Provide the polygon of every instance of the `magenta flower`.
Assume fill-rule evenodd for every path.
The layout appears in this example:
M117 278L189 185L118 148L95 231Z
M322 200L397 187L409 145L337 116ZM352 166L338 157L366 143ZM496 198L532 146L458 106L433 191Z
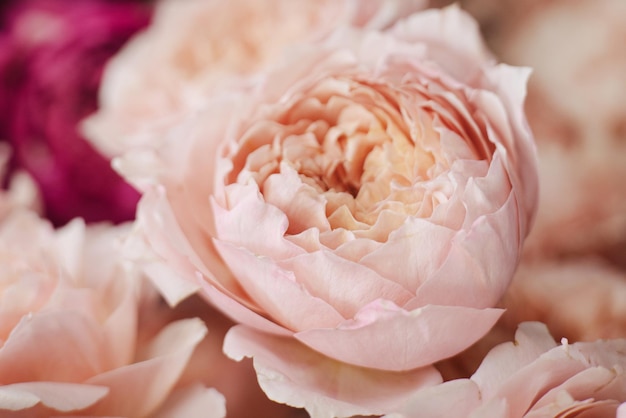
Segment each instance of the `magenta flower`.
M91 147L82 137L76 126L82 119L97 109L97 92L103 68L108 59L138 30L149 22L149 10L145 5L129 2L111 2L92 0L71 3L63 0L27 0L12 3L3 10L0 39L0 126L2 137L10 141L15 149L14 163L28 171L40 186L44 199L46 214L56 225L65 223L73 217L81 216L88 222L109 220L117 222L133 218L138 195L135 190L121 179L110 167L110 162Z

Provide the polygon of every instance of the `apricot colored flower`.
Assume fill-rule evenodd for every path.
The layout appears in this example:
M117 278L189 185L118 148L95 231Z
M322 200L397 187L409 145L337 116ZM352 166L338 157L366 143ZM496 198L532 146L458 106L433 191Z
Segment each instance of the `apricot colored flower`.
M170 416L223 417L225 413L222 395L198 384L181 387L175 386L196 346L207 332L201 320L191 319L170 323L148 340L138 342L139 276L133 268L122 261L119 252L119 236L127 227L112 228L104 225L86 227L82 221L74 221L56 231L46 222L29 212L15 212L0 225L0 407L1 415L14 417L93 416L163 417Z
M86 122L85 131L96 146L107 155L118 155L129 148L151 141L158 132L180 120L196 102L217 89L227 89L233 77L254 72L270 65L280 57L285 49L298 42L323 36L337 26L350 25L378 28L391 25L400 17L424 8L425 0L318 0L314 1L266 0L261 2L245 0L164 0L158 2L152 24L142 33L136 36L108 65L104 75L100 95L100 111Z
M469 418L594 417L623 417L626 410L626 339L571 343L563 339L561 345L557 345L544 325L535 321L520 324L514 342L504 343L491 350L471 378L454 380L419 392L400 414L391 414L387 418L436 417L464 416Z
M323 40L299 46L265 75L257 75L240 89L213 96L148 146L127 153L117 161L119 169L144 192L138 211L137 231L147 244L147 253L135 249L147 272L173 305L196 290L242 326L234 328L226 338L225 352L235 358L253 356L264 389L270 398L313 411L316 417L384 413L412 389L441 380L431 364L462 351L486 333L502 313L494 307L510 282L535 210L537 186L534 146L522 110L528 70L495 64L483 46L474 22L457 8L415 14L384 31L343 27ZM390 384L383 395L379 393L382 380Z

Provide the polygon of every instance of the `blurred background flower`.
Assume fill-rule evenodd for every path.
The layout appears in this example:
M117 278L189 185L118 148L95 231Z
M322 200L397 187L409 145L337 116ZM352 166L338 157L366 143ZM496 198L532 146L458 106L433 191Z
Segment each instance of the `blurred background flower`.
M77 2L62 0L21 0L5 3L1 10L0 24L0 138L10 141L14 149L13 166L26 169L40 186L43 197L45 214L58 226L77 216L83 217L87 222L110 220L117 222L133 218L138 194L110 169L109 161L92 148L81 136L77 129L77 122L97 109L97 92L103 68L108 59L138 30L148 23L151 9L145 4L129 1L84 0Z

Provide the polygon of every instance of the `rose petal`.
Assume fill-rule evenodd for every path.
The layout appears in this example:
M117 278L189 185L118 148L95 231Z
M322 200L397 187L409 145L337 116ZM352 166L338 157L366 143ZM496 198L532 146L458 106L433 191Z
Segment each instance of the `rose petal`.
M409 291L415 293L422 283L430 277L440 266L455 232L444 226L436 225L425 220L412 218L406 221L405 225L390 234L387 242L379 248L362 258L359 262L384 276L400 284ZM430 244L425 246L425 241Z
M61 412L67 412L81 410L88 407L96 402L106 396L109 390L107 387L82 384L49 382L30 382L26 383L18 383L0 386L0 410L18 411L30 408L40 403L45 406Z
M319 326L326 327L334 327L344 319L328 302L312 295L300 284L296 280L293 272L283 269L271 259L264 257L258 257L243 248L238 248L224 242L214 240L215 245L226 263L230 266L233 273L260 307L279 323L292 330L301 330Z
M392 301L400 306L408 301L413 295L399 285L363 265L346 260L328 251L318 251L313 253L309 253L276 263L281 267L295 274L295 280L300 284L312 295L320 298L332 306L345 318L352 318L362 306L366 305L380 298Z
M515 197L512 193L506 203L495 213L486 215L478 219L469 230L460 230L449 243L450 247L447 259L443 262L441 268L433 274L429 278L418 290L416 299L406 307L410 309L427 304L437 304L453 306L465 306L477 308L483 308L495 305L507 287L511 278L517 262L519 241L518 236L515 208L517 204Z
M468 411L476 409L481 404L481 395L479 387L472 381L468 379L459 379L450 381L431 387L421 389L414 394L406 405L401 408L398 414L393 414L387 415L383 418L417 418L421 417L436 418L461 417L467 415Z
M377 301L366 306L356 315L354 320L346 321L334 329L314 329L296 333L295 337L306 345L332 358L350 364L384 370L403 371L425 366L458 353L472 344L485 334L493 325L502 313L500 309L487 309L481 310L463 307L430 305L411 311L406 311L387 301Z
M139 357L137 362L100 374L88 379L85 383L106 386L110 388L109 395L91 408L85 413L127 416L145 416L156 409L167 396L180 377L198 343L205 337L207 330L203 322L197 318L174 322L165 327L152 341L145 351L145 359Z
M224 352L233 359L240 360L244 357L253 357L259 383L270 399L298 407L304 407L313 417L346 417L356 415L382 414L386 411L396 409L415 390L440 383L442 378L433 366L401 373L378 371L348 365L323 356L290 339L273 337L252 330L244 326L236 326L229 331L224 341Z
M244 323L258 330L276 335L285 336L293 335L291 331L251 310L207 283L201 283L202 289L201 295L213 305L219 309L235 322L240 323Z
M167 400L155 413L151 415L151 418L176 418L180 417L191 418L195 417L200 418L222 418L226 416L226 409L224 396L214 389L208 389L198 384L176 390L169 396Z
M0 374L5 382L39 381L80 382L92 375L99 373L111 366L107 349L108 345L101 330L101 326L94 318L70 310L41 312L23 318L13 330L0 350ZM41 356L41 347L46 347L45 356ZM57 366L64 363L62 369ZM66 362L69 357L72 362Z

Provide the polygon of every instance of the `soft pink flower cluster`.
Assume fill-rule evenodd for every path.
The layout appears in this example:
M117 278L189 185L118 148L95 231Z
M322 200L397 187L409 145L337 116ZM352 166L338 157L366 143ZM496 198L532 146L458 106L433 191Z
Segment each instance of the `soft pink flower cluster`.
M559 77L563 70L524 42L557 41L570 22L561 19L562 28L543 24L564 3L533 1L533 10L516 21L503 11L520 10L507 1L501 10L488 0L461 2L492 27L490 41L498 56L486 49L479 24L458 6L428 9L426 0L161 0L151 5L120 1L90 0L74 10L59 8L56 0L28 0L4 29L13 48L0 48L0 63L31 63L45 63L20 77L20 86L41 85L37 95L14 94L14 88L0 100L3 110L19 104L2 124L17 153L41 189L18 169L0 195L0 416L248 417L253 416L331 418L370 415L390 417L626 417L626 322L624 273L607 261L626 235L615 231L624 218L610 201L591 216L589 195L578 190L593 166L599 169L594 192L620 203L619 160L609 136L622 135L619 122L605 131L610 106L597 106L591 123L577 98L592 87L575 89L583 79ZM93 186L89 200L106 219L118 220L119 201L107 198L130 185L110 176L115 184L49 167L86 165L86 150L102 164L110 164L141 196L134 221L121 225L89 224L77 217L58 230L38 213L74 216L74 200L62 198L56 179ZM115 53L98 54L98 70L74 68L99 86L99 107L56 107L64 92L78 93L86 84L60 72L58 63L79 61L105 45L119 47L153 10L152 22ZM574 140L549 137L563 134L553 123L570 118L576 121ZM498 63L497 57L538 68L526 102L529 68ZM33 141L53 147L55 159L41 159L45 154L24 145ZM572 54L581 71L587 71L586 43ZM15 42L25 39L38 47L17 55ZM587 10L576 0L572 23ZM2 147L0 163L8 164L11 150ZM611 17L610 0L599 10ZM531 126L538 134L539 163ZM616 96L604 91L598 104ZM538 109L543 99L550 114Z

